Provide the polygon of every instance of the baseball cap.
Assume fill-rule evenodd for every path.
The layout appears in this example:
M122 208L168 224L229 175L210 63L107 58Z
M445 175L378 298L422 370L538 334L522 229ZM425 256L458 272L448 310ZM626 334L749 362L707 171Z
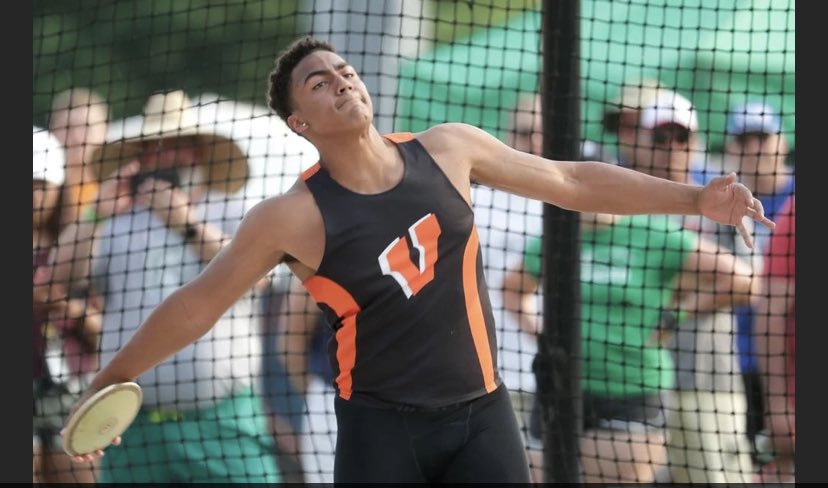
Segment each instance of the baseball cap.
M33 126L33 179L38 179L47 181L56 185L60 185L64 182L65 171L64 167L65 161L64 150L61 144L56 137L46 130Z
M691 102L686 98L678 93L667 90L663 90L658 95L654 101L642 110L640 120L641 126L648 129L652 129L665 124L678 124L692 131L698 130L698 120L696 111Z
M608 104L604 113L603 124L605 129L611 132L617 131L619 114L623 111L638 111L652 102L664 88L662 84L656 79L650 78L645 78L638 81L628 83L624 85L618 97Z
M768 104L763 102L754 101L737 105L731 108L727 122L727 133L733 135L737 135L750 132L773 134L781 132L782 126L781 119L774 108Z

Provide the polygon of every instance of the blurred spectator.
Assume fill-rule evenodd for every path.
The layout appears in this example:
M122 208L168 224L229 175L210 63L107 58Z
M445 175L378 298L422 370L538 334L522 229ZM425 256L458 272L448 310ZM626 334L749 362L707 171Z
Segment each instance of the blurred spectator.
M66 482L91 483L95 482L94 463L74 467L61 448L59 433L63 419L81 391L76 384L73 388L65 374L58 366L61 358L53 362L46 359L52 344L61 345L73 337L77 345L96 351L100 326L99 316L90 310L88 315L84 300L74 299L49 301L48 290L42 280L51 250L59 235L64 207L60 204L65 188L64 151L59 142L48 131L33 127L33 312L33 482L54 483Z
M543 147L543 132L542 128L543 122L543 112L541 96L537 94L525 94L520 97L514 110L510 115L506 143L515 149L537 155L542 155ZM613 158L608 148L590 140L583 140L580 147L582 160L591 160L611 162Z
M233 198L242 198L246 212L267 197L283 193L291 187L302 172L318 160L318 152L307 140L290 130L285 123L266 107L224 98L214 93L204 93L190 99L198 106L198 123L201 128L232 137L248 158L250 174L244 188L233 194ZM284 266L278 266L269 274L271 282L258 294L261 332L257 335L262 340L261 375L256 382L262 393L269 431L276 447L276 459L285 482L305 482L297 455L298 443L296 429L301 429L305 411L303 397L290 389L283 364L276 354L278 329L285 314L283 304L286 286L291 275ZM122 138L125 132L136 132L141 129L142 119L140 115L110 124L109 140Z
M505 308L501 302L503 281L509 263L522 257L528 241L542 232L542 202L528 199L483 186L476 186L472 201L475 209L475 221L480 233L480 245L484 253L487 281L501 283L500 292L492 288L492 305L495 310ZM505 143L518 150L540 156L543 152L543 111L541 94L536 93L525 93L520 95L514 109L508 115ZM501 348L508 351L510 346L529 358L526 366L514 363L508 355L503 358L504 373L511 371L527 371L528 380L535 381L530 362L536 354L536 344L533 337L524 345L514 340L511 346L509 339L511 335L525 338L524 334L510 334L502 333ZM527 431L526 424L531 415L538 421L534 393L531 387L523 391L512 391L513 401L523 433ZM613 161L614 157L607 147L590 140L581 140L581 159ZM513 315L508 313L498 320L505 331L509 325L521 330ZM538 482L542 480L541 465L536 465L534 456L530 456L529 461L532 474ZM531 448L539 448L540 439L533 440L530 433ZM536 218L535 226L528 222L533 214ZM524 378L518 377L514 381L519 384L525 383ZM505 234L503 241L499 243L498 234Z
M481 234L481 249L487 249L484 260L487 278L491 281L503 283L499 293L493 293L492 302L495 309L501 298L510 296L516 283L506 282L515 278L514 272L507 269L512 262L523 259L526 247L542 230L542 203L534 200L514 201L521 198L501 191L482 187L473 189L492 194L473 195L476 222ZM641 108L655 98L661 86L660 81L653 79L644 79L623 85L619 95L606 105L602 125L606 134L616 135L620 148L614 152L608 146L584 139L581 146L582 159L616 163L634 157L637 124ZM542 155L543 141L541 99L539 95L522 95L513 111L509 115L507 138L505 142L516 149L538 155ZM519 416L528 426L527 436L530 452L530 466L534 480L538 482L543 480L542 467L540 406L534 394L528 394L517 403L522 411L527 407L532 410L519 412ZM533 326L527 327L526 320L534 324L535 320L525 315L514 315L515 304L504 301L502 306L507 312L500 322L513 323L522 331L534 330ZM492 211L485 206L488 199L493 207L497 202L496 196L510 208L523 208L520 217L506 215L504 219L486 218ZM512 237L501 245L494 239L486 239L488 234L499 228L511 229ZM493 260L498 254L483 243L491 240L490 247L506 247L503 259ZM520 304L527 313L535 309L534 299L526 295L527 302ZM533 338L525 347L533 356L536 346L533 333L525 336ZM526 220L526 215L534 215L535 225L520 226ZM532 372L531 362L523 369ZM503 340L503 347L507 346L508 335ZM534 288L531 282L526 284L527 288ZM526 424L522 430L527 431Z
M645 78L640 80L630 81L623 86L619 95L611 102L607 104L602 122L604 133L616 135L618 144L616 160L600 159L607 162L611 162L626 166L639 159L648 159L648 146L646 141L639 142L639 131L640 113L643 108L651 103L665 89L659 80L649 78Z
M200 126L190 102L182 90L152 95L145 105L142 131L106 145L92 155L92 173L102 181L93 211L84 213L90 221L70 226L61 236L55 259L55 278L59 283L76 284L91 280L104 299L101 358L104 365L137 330L142 319L178 288L193 279L230 239L244 215L244 201L233 195L243 188L249 173L246 155L233 141ZM101 482L279 482L281 478L275 462L273 440L267 433L261 398L253 388L262 361L252 289L222 316L206 335L137 379L144 391L144 403L137 419L123 435L123 444L101 459Z
M65 190L61 200L63 206L61 224L65 226L82 218L81 211L89 206L98 195L98 182L91 170L90 160L92 153L104 144L108 127L109 107L99 94L85 87L74 87L60 92L53 97L49 123L51 132L61 143L65 151ZM69 373L80 382L76 390L81 391L98 367L98 348L79 340L78 335L73 333L73 319L67 316L67 320L55 320L55 325L64 331L63 350ZM88 306L98 309L102 308L101 298L93 293L89 288L74 287L66 291L76 303L87 302Z
M49 123L51 132L64 147L66 156L66 172L65 183L67 190L63 200L65 206L63 224L67 224L77 219L82 208L92 202L98 191L96 179L90 170L90 158L93 152L104 144L106 137L109 115L108 105L99 94L87 88L77 87L62 91L53 98Z
M656 468L665 463L662 397L673 381L662 376L673 374L657 341L625 344L626 357L610 345L599 343L622 333L622 328L607 329L609 324L590 319L584 326L585 362L584 379L586 432L582 441L582 459L587 481L652 481ZM744 289L749 283L745 267L741 278L734 279L732 273L738 265L734 257L727 253L717 254L717 249L706 241L699 241L686 232L667 237L678 226L658 221L627 221L620 217L583 214L582 227L590 230L582 235L582 287L591 294L600 288L609 287L608 295L611 302L626 294L625 290L629 283L591 283L602 278L587 274L604 264L592 262L590 256L597 256L605 251L627 256L623 259L613 257L612 269L604 269L600 275L609 280L616 272L633 277L646 288L657 290L648 304L658 310L661 303L666 318L674 284L668 279L681 268L698 279L713 280L723 291ZM660 125L651 115L641 112L660 97L671 95L655 80L644 80L626 85L619 98L609 106L604 119L605 130L617 132L619 141L619 159L633 169L663 167L660 177L669 175L662 144L672 144L670 134L657 134L663 141L655 142L651 129ZM519 322L521 329L532 335L538 332L535 292L539 289L540 263L540 240L529 243L523 265L512 269L504 280L504 305ZM629 257L631 247L646 245L646 254L656 258L675 248L650 248L646 240L624 242L622 236L634 233L639 237L679 246L686 259L667 262L663 277L655 277L646 271L644 264ZM638 332L639 337L646 330L657 334L659 316L652 313L633 317L634 304L625 299L615 305L612 322ZM538 450L541 439L540 407L537 400L529 422L530 456L534 479L542 481L542 459ZM581 317L605 317L607 313L584 295L582 299L585 310ZM613 365L620 361L619 378L599 369L605 357L613 355ZM648 378L650 385L631 379L632 385L620 383L625 375ZM633 361L624 367L624 362L643 351L645 359ZM685 174L692 154L686 153ZM692 142L688 130L683 143ZM697 122L686 120L695 131ZM605 298L602 294L595 299L604 304ZM715 273L715 265L721 266L720 274ZM620 229L617 222L627 222ZM629 231L630 224L637 230Z
M283 345L278 354L284 355L288 376L294 388L303 394L307 392L309 383L313 377L318 377L327 386L332 386L333 372L327 359L327 344L333 333L315 303L298 281L292 280L291 285L285 296L286 306L284 324L279 330L279 343Z
M793 174L786 162L789 151L788 143L783 131L782 120L777 111L769 104L758 101L752 101L733 106L730 110L727 126L728 137L726 148L728 155L737 161L741 180L758 195L769 195L786 194L781 199L786 200L793 191L781 192L792 187Z
M241 192L246 212L267 197L284 193L293 185L302 172L317 162L319 158L316 148L303 137L295 133L277 116L266 107L222 98L216 94L207 93L197 96L199 122L202 127L211 127L218 133L231 134L247 155L251 175ZM272 272L270 285L261 290L258 311L260 315L260 337L262 346L260 386L267 418L268 430L273 438L276 449L276 457L284 483L314 482L323 469L313 463L303 463L300 454L310 451L305 460L318 460L324 447L306 438L308 408L304 394L296 391L289 382L281 353L280 337L284 329L287 289L292 277L286 266L279 265ZM314 341L313 355L317 354L327 368L326 342ZM323 322L318 330L325 331L330 328ZM316 405L315 410L325 410ZM306 479L305 473L312 475Z
M674 386L675 371L670 355L655 338L667 311L674 309L673 298L679 273L698 273L702 270L720 270L717 277L720 283L735 292L749 288L749 280L735 278L731 273L736 264L733 255L716 252L715 247L684 230L668 216L615 216L603 214L581 214L582 385L584 406L584 432L581 441L581 459L585 482L652 482L658 468L666 464L663 394ZM528 245L524 260L509 271L504 283L504 303L507 311L515 315L525 333L535 336L540 330L540 318L536 306L536 293L540 287L542 239L537 238ZM538 443L542 439L539 404L530 423L530 452L536 482L542 475L542 460Z
M773 107L761 101L751 101L731 107L727 124L726 157L739 174L740 181L746 185L762 203L766 217L775 220L783 204L795 192L795 176L792 170L786 163L789 148L784 134L781 117ZM737 320L737 346L747 402L747 434L753 448L755 461L760 461L756 457L756 434L762 430L764 425L764 396L753 335L754 323L754 309L749 306L736 308ZM755 276L762 276L763 258L770 232L763 226L754 226L754 249L739 249L740 244L738 236L730 234L735 241L734 248L750 256Z
M695 109L690 101L678 93L662 88L641 110L635 129L628 129L635 134L630 137L634 145L632 158L624 160L624 166L659 177L676 181L686 181L690 172L691 164L704 150L698 132L698 121ZM627 144L622 143L621 152L627 151Z
M709 250L728 256L728 260L715 262L719 269L700 269L678 276L678 287L674 301L688 317L670 317L661 341L673 353L677 374L676 384L667 418L667 449L670 481L682 483L750 482L753 470L744 425L747 407L739 375L739 368L733 342L735 327L732 306L749 304L752 292L759 280L750 280L751 266L749 261L741 259L733 260L729 249L719 245L716 233L734 232L712 222L705 223L713 229L702 230L703 219L695 216L676 217L684 228L700 235L701 240L710 242ZM684 183L693 183L691 165L701 150L696 113L692 103L680 94L663 90L651 104L642 111L640 122L640 140L651 141L651 157L631 163L632 169ZM730 284L737 279L742 283L748 282L748 288L740 290ZM665 473L659 473L660 481L666 481Z
M791 196L777 214L776 227L773 231L765 255L765 269L762 292L756 305L755 326L756 350L766 398L765 428L769 439L769 448L773 451L774 461L762 466L758 482L794 482L796 428L795 421L795 270L795 196Z
M263 375L265 404L269 419L269 430L276 440L282 471L287 482L305 482L304 472L308 467L303 466L301 455L303 443L308 432L306 397L310 376L316 376L332 394L333 375L327 358L327 345L332 331L306 290L293 279L285 279L293 286L280 283L268 290L264 305L264 326Z

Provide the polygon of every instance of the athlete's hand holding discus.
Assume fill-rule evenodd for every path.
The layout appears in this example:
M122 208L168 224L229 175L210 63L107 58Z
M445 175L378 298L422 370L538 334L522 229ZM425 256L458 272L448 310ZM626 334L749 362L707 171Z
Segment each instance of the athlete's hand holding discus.
M127 429L139 411L143 395L140 387L135 382L118 382L96 391L92 389L87 390L70 411L65 427L61 431L64 450L77 462L87 462L103 455L103 449L110 445L119 445L121 441L120 435Z

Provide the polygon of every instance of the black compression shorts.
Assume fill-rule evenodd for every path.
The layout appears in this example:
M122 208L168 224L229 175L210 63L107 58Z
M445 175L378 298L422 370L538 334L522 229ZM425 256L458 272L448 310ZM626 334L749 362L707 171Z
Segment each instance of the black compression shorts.
M405 411L373 408L336 398L335 405L338 427L334 473L334 483L361 482L470 482L528 483L530 479L527 459L507 389L502 384L497 390L480 398L434 411Z

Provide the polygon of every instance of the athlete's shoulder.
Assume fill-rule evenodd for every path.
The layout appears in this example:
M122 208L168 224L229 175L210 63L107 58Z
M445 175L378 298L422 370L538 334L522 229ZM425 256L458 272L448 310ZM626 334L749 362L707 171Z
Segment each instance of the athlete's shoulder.
M483 137L491 137L487 132L473 125L459 122L446 122L434 126L421 132L414 134L416 138L421 140L426 139L475 139Z
M324 223L319 209L310 191L302 178L298 178L295 184L287 191L282 194L265 199L254 206L248 211L236 235L246 241L260 243L256 245L269 247L285 254L312 268L318 263L324 243Z
M305 182L307 176L303 174L289 190L279 195L266 198L252 207L247 213L245 219L273 224L289 224L298 217L303 215L307 216L308 212L312 212L316 207L313 197ZM306 173L314 168L312 167L304 173Z
M462 151L466 154L479 150L484 151L492 144L499 141L484 130L470 124L453 122L449 122L436 125L424 131L415 134L415 136L431 154L458 151Z

